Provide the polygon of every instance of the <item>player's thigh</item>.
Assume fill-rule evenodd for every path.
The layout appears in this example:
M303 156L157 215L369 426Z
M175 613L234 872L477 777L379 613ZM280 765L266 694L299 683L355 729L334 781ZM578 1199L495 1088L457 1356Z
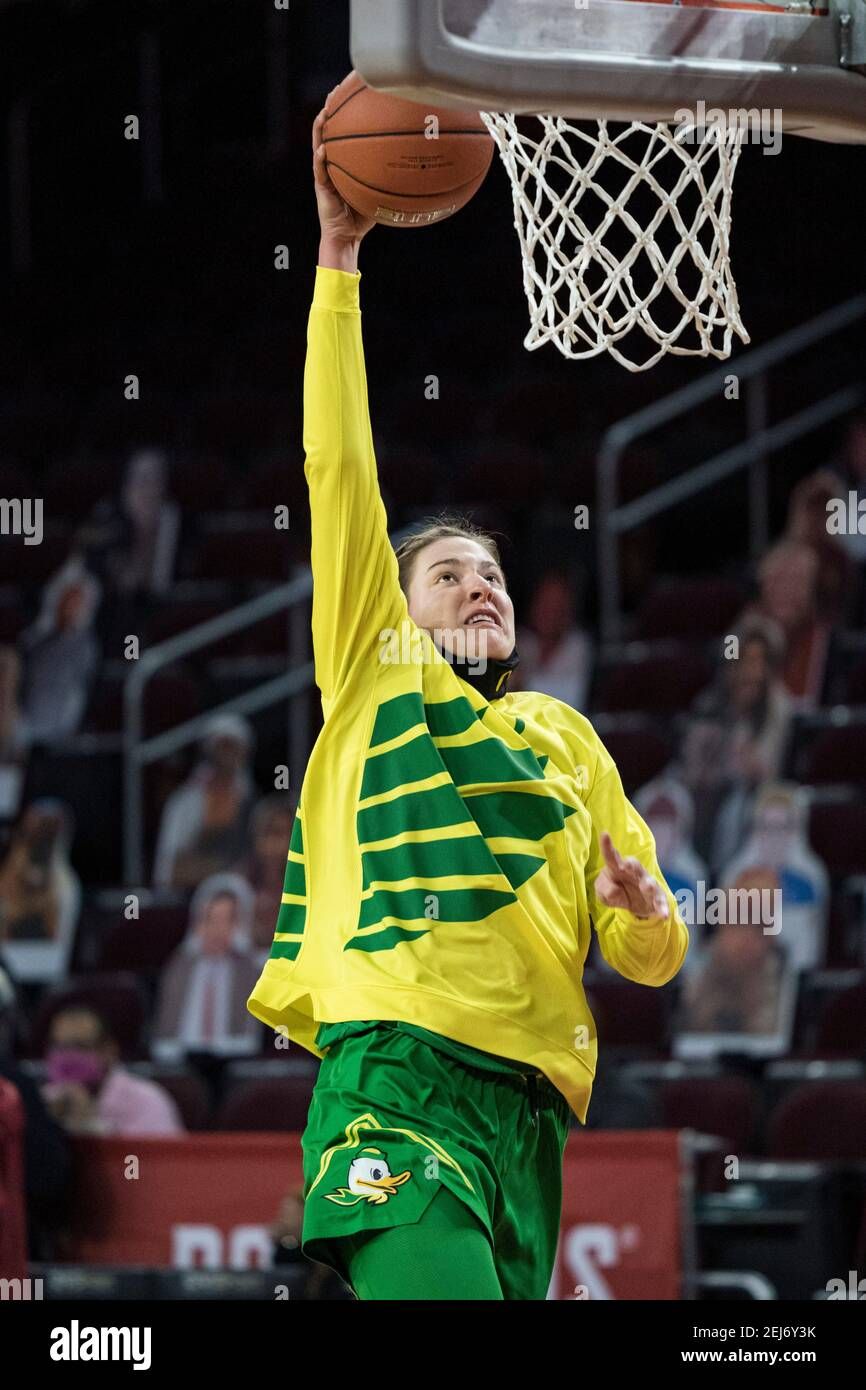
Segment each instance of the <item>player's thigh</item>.
M342 1243L351 1286L361 1300L503 1300L488 1234L472 1211L445 1187L440 1189L419 1221L344 1238Z

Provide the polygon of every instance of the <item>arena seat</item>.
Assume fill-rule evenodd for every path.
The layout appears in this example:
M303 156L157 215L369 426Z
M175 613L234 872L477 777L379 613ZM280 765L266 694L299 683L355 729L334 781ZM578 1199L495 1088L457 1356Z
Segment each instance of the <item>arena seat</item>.
M686 1128L721 1137L740 1154L750 1152L755 1141L760 1104L759 1092L753 1083L744 1077L724 1075L716 1077L686 1077L664 1081L660 1089L665 1126L676 1129Z
M144 727L147 735L152 736L194 717L201 710L201 697L198 679L188 668L178 666L158 671L146 686L144 696Z
M276 1132L302 1131L305 1127L316 1074L312 1070L306 1074L250 1081L242 1084L226 1097L216 1113L215 1129L222 1130Z
M217 531L201 536L197 546L196 573L200 578L213 579L217 578L232 582L255 580L282 580L288 578L289 551L286 531L278 531L272 523L266 526L237 530Z
M840 883L832 878L827 931L826 966L830 969L848 969L858 967L864 960L864 888L866 881L862 877L850 876Z
M198 678L189 667L177 666L157 672L147 684L144 696L144 725L146 735L152 735L198 714L201 704ZM124 672L109 671L104 673L92 692L88 704L84 729L89 732L102 733L118 733L123 727ZM154 639L150 638L147 645L153 645Z
M631 714L618 716L601 716L593 719L593 725L617 766L627 795L631 795L640 787L661 773L672 758L672 745L667 735L654 721L646 717Z
M224 593L221 597L177 601L169 599L163 602L159 608L148 617L146 627L147 638L150 645L158 644L211 619L221 616L229 605L228 595Z
M207 499L212 507L219 506L221 500L227 498L233 479L233 472L223 453L217 450L212 453L198 451L181 459L173 470L171 478L171 494L184 510L197 515L201 508L203 499Z
M177 1106L186 1129L190 1131L205 1131L211 1128L212 1105L209 1090L202 1078L193 1072L155 1066L136 1066L131 1069L134 1073L154 1082L169 1093Z
M770 1115L767 1124L766 1150L769 1157L780 1159L866 1161L866 1081L829 1081L808 1083L792 1091L779 1102Z
M862 983L825 999L819 1022L815 1048L815 1052L821 1056L860 1058L866 1055L866 983Z
M641 604L635 618L635 638L647 641L665 638L692 639L712 638L728 631L744 603L743 589L735 581L714 576L703 576L683 579L665 578L657 580Z
M856 716L848 707L835 707L833 711L810 721L817 728L813 739L803 754L800 779L809 784L842 784L849 783L866 784L866 718L858 708Z
M832 879L866 873L866 803L860 793L852 786L814 789L810 798L809 825L809 840L814 851L824 863Z
M676 643L652 644L634 643L614 653L603 653L598 665L592 701L592 708L604 712L638 711L648 713L671 714L687 710L695 697L709 682L713 673L713 663L703 650Z
M626 980L612 979L594 971L587 974L585 981L591 1008L596 1019L600 1046L617 1048L647 1055L657 1055L667 1051L669 1037L669 998L662 990L647 988Z
M148 903L140 901L138 919L131 921L124 918L122 910L123 890L118 890L117 903L113 910L104 905L95 913L86 913L83 930L91 939L92 964L95 970L102 972L132 971L139 972L158 972L183 939L188 924L188 906L184 900Z

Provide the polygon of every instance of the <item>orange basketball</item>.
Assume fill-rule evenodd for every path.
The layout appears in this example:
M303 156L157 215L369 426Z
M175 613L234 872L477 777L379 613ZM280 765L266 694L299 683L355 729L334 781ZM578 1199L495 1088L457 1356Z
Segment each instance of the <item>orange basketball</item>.
M405 228L431 225L452 216L472 198L488 173L495 146L479 114L452 108L427 107L371 90L356 72L352 72L331 95L323 133L328 172L339 193L352 208L384 225Z

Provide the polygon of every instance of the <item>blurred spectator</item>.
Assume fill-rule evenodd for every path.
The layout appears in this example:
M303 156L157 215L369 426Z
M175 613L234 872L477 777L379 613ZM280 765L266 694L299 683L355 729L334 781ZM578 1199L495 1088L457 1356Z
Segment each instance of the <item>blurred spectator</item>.
M821 469L801 480L791 493L785 537L789 541L803 543L812 548L818 557L817 587L817 607L819 616L831 623L842 620L849 612L853 591L853 563L846 551L842 538L828 532L828 502L835 498L843 498L846 493L845 483L838 474L828 469Z
M772 870L758 866L740 875L725 894L724 920L710 939L697 969L685 978L674 1049L675 1055L736 1051L738 1046L780 1056L789 1049L796 978L778 945L774 934L778 909L779 879ZM709 1035L709 1046L690 1046L688 1039L697 1035ZM757 1049L748 1048L747 1039L760 1040Z
M46 1061L48 1078L43 1088L43 1095L50 1110L69 1133L125 1137L163 1137L183 1134L184 1126L174 1101L163 1088L151 1081L135 1076L119 1064L119 1050L105 1019L89 1006L72 1005L59 1009L51 1021Z
M720 876L720 887L732 886L744 874L762 864L778 876L781 893L782 920L777 940L784 949L791 965L796 970L822 968L825 962L827 923L829 903L829 877L825 867L809 846L807 835L808 806L805 793L795 785L784 783L766 784L760 791L755 802L753 833L741 851Z
M81 904L81 884L69 861L69 852L72 835L72 819L68 808L59 801L45 798L30 803L14 832L0 867L0 947L3 957L17 980L29 982L54 982L66 972Z
M260 972L260 958L251 949L251 926L253 911L253 890L236 874L219 874L205 880L194 894L190 907L189 926L185 939L166 964L160 981L152 1053L159 1060L177 1061L188 1052L205 1052L225 1056L249 1054L259 1050L261 1027L245 1007Z
M54 1255L53 1234L64 1223L72 1169L68 1140L63 1130L49 1113L34 1081L14 1060L16 1025L16 1001L14 988L6 972L0 967L0 1077L12 1083L19 1092L24 1112L24 1164L29 1258L34 1261L50 1260Z
M21 659L12 646L0 646L0 821L15 819L20 811L21 796L27 759L27 732L19 700L19 690L21 678Z
M244 852L255 789L249 768L253 742L252 729L245 719L234 715L221 715L209 720L202 743L202 759L186 782L168 797L161 818L155 857L154 884L159 887L194 888L208 875L229 869Z
M694 822L694 802L687 788L674 778L662 776L645 785L634 797L634 806L653 832L659 866L666 881L674 895L688 894L686 901L696 902L699 895L699 883L708 881L708 867L696 852L691 840ZM687 955L685 964L691 969L696 958L696 927L691 926L687 910L683 915L689 925L693 943Z
M529 609L529 627L518 629L516 641L521 661L512 678L512 688L539 691L561 700L579 710L586 710L592 667L592 643L588 633L577 625L577 606L574 583L559 571L547 571L538 581L531 597Z
M773 621L754 615L744 620L738 631L738 657L721 659L713 685L697 697L683 735L677 766L680 777L692 794L695 811L694 841L697 852L715 871L720 863L729 860L742 840L755 786L780 774L790 734L793 705L780 677L785 647L782 633Z
M261 799L254 808L251 820L251 848L234 868L251 887L254 894L254 910L252 930L253 946L258 951L268 953L272 945L275 926L281 903L287 868L288 852L295 812L292 801L286 795L274 794Z
M100 599L100 585L79 559L69 560L45 587L39 619L21 635L21 652L23 659L22 707L28 736L32 741L48 741L68 737L77 731L85 711L91 683L99 657L99 645L92 629L96 610Z
M152 596L161 596L170 588L174 574L180 529L180 508L168 495L168 461L164 450L146 447L132 453L127 462L122 488L118 496L101 500L76 538L76 543L86 551L89 561L114 593L125 595L140 593Z
M832 623L820 613L819 596L820 563L818 554L812 546L799 541L782 539L767 552L759 567L759 598L744 610L743 619L756 614L773 619L782 629L785 639L785 656L781 674L787 690L800 708L811 709L820 703L829 652Z
M297 1267L308 1274L302 1295L306 1300L344 1301L355 1298L352 1292L335 1271L326 1266L310 1260L301 1250L304 1206L303 1191L300 1189L287 1193L281 1202L277 1217L271 1227L270 1233L274 1244L272 1264L276 1268Z

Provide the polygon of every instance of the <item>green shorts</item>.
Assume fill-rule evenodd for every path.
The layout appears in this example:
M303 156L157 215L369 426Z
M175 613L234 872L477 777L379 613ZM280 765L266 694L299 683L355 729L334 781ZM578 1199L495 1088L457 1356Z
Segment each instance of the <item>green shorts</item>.
M348 1282L340 1237L418 1222L442 1185L472 1210L488 1236L505 1299L545 1299L551 1278L560 1228L563 1153L570 1126L570 1108L564 1098L543 1075L477 1068L458 1060L392 1024L379 1021L331 1046L322 1060L302 1140L305 1202L302 1247L306 1255L335 1269Z

